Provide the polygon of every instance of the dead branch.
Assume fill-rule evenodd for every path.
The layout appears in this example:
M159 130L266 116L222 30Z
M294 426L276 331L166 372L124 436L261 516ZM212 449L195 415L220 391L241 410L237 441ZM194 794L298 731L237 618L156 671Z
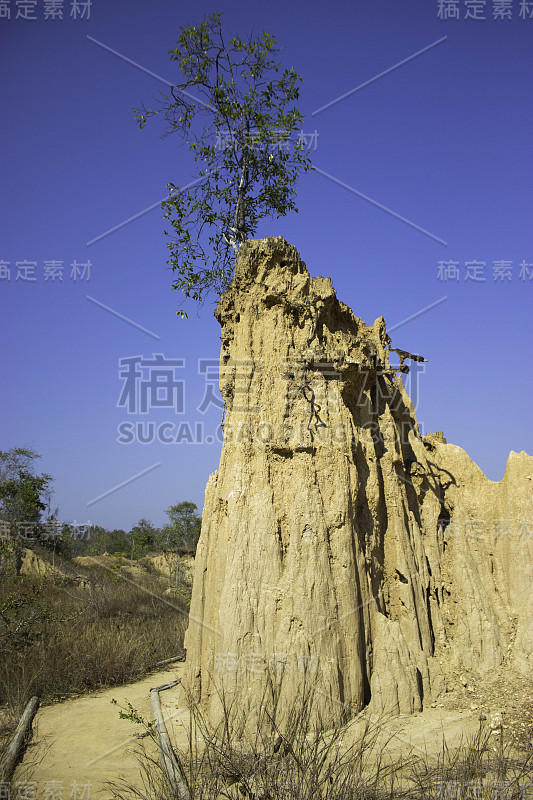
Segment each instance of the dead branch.
M158 746L161 763L169 785L178 800L190 800L190 792L177 758L172 748L162 713L159 695L159 692L176 685L181 681L177 680L158 687L151 688L150 693Z
M34 696L29 701L18 723L15 733L0 762L0 779L5 782L9 781L22 754L27 740L31 737L32 722L39 706L39 698Z

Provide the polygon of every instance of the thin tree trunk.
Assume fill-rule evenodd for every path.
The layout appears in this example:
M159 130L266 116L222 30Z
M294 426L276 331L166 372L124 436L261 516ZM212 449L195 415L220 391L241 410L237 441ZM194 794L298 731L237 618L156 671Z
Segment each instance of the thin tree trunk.
M234 222L234 228L238 233L238 234L243 232L245 222L244 209L244 199L246 180L247 164L246 159L243 164L237 195L237 201Z

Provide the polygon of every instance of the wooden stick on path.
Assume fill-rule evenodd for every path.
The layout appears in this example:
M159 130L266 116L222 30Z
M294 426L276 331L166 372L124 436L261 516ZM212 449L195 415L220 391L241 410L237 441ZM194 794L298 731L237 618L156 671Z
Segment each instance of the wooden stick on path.
M156 662L156 666L161 666L172 663L185 660L186 653L184 651L183 653L179 655L172 658L166 659L162 661Z
M172 748L164 720L159 696L159 692L177 685L181 681L177 680L151 689L150 692L152 708L155 724L159 753L162 766L170 786L175 793L178 800L190 800L190 793L176 756Z
M15 733L0 762L0 779L6 782L10 780L20 757L23 751L25 744L31 733L32 722L39 706L39 698L35 696L28 702L16 728Z

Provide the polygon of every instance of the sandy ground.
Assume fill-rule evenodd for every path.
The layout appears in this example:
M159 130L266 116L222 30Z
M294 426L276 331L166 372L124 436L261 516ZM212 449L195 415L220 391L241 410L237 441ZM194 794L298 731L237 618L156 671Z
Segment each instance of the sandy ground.
M110 702L114 699L127 710L128 701L148 721L152 721L150 688L181 678L184 665L180 663L173 669L153 674L139 682L106 690L41 708L35 718L33 740L22 763L17 769L12 783L19 791L23 781L31 781L31 796L41 800L60 797L71 800L106 800L113 796L104 786L105 781L125 778L140 785L140 771L138 762L133 751L140 744L136 734L144 730L141 725L119 718L119 707ZM188 742L186 734L188 715L185 709L176 709L176 692L168 690L160 694L163 712L172 740L182 747ZM150 743L148 739L143 739L143 743Z
M124 779L141 786L141 770L135 752L140 746L139 733L143 731L142 726L120 718L118 706L112 703L113 698L126 711L129 702L148 722L152 720L150 689L182 677L184 664L179 662L167 670L153 674L137 682L42 707L38 712L34 724L34 735L23 761L14 775L12 798L30 798L34 800L108 800L114 796L104 783ZM387 757L396 762L400 758L433 756L442 751L443 739L451 750L473 738L482 720L488 726L494 716L502 717L504 732L528 748L533 747L533 680L531 676L514 675L506 665L481 679L467 673L449 676L452 689L424 713L372 721L379 731L379 742L386 747ZM179 686L160 693L161 701L171 740L182 750L188 745L189 718ZM352 725L343 738L348 747L362 727L363 722ZM141 741L156 758L157 753L150 740L145 738Z
M13 781L15 787L25 781L31 781L31 796L41 800L59 797L75 800L107 800L113 796L104 782L124 778L141 786L141 772L134 751L140 744L136 735L143 730L141 726L119 717L119 708L111 702L113 698L125 709L129 703L147 720L151 720L150 688L178 679L183 673L184 665L180 663L172 669L152 675L137 682L40 708L34 724L34 737L23 762L18 768ZM475 734L479 724L479 715L467 711L436 708L410 717L403 716L377 721L390 758L434 754L441 749L444 735L449 746L454 747ZM187 746L188 720L179 686L160 693L163 711L172 740L179 748ZM149 749L152 753L150 740L144 739Z

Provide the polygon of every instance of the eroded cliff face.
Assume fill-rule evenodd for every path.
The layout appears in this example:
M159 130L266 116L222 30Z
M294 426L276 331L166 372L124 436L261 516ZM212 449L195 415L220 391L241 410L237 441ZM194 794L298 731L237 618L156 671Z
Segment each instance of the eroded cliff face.
M222 327L221 390L226 406L220 470L210 477L206 492L202 530L197 550L189 624L185 683L215 721L220 713L220 694L238 695L241 706L258 701L267 673L283 677L283 690L289 698L301 685L305 673L317 678L317 702L324 717L350 716L367 705L398 713L417 712L444 690L448 665L466 659L472 668L489 668L511 653L518 667L526 670L533 637L526 611L531 589L531 457L512 454L502 483L491 483L461 449L433 437L421 438L413 409L391 355L383 317L369 327L337 299L330 278L311 278L297 251L280 238L246 242L238 255L233 285L223 296L215 313Z

